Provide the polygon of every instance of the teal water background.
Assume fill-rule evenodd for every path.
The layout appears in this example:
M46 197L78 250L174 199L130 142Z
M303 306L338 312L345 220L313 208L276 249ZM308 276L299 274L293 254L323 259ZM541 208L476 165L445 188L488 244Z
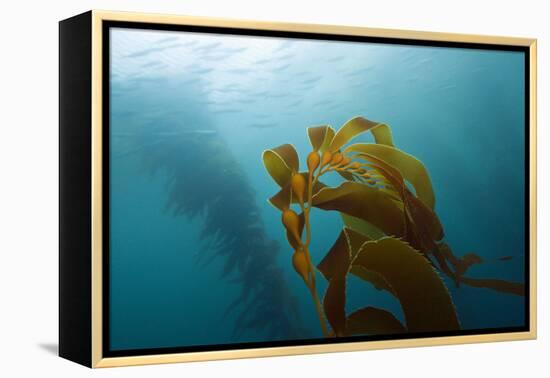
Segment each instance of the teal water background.
M227 178L234 164L244 174L246 187L235 187L226 202L250 192L246 198L261 220L260 228L280 246L274 260L297 303L303 338L322 337L310 295L291 266L291 250L285 239L278 212L265 201L279 189L262 167L261 154L265 149L291 142L301 155L301 165L310 149L305 127L327 124L337 128L356 114L391 125L396 146L422 160L430 173L437 200L436 210L444 226L447 241L457 255L473 252L488 260L507 255L515 256L511 261L483 264L472 268L470 276L523 281L525 232L524 227L524 56L521 52L254 37L112 28L111 32L110 177L110 347L115 350L272 341L273 337L251 327L235 337L239 311L224 311L242 291L251 290L235 280L235 273L223 275L225 255L215 256L207 266L196 261L206 240L201 236L206 216L175 215L170 197L175 174L151 156L179 160L179 178L189 177L189 186L198 192L208 191L217 200L216 189L232 183ZM466 286L457 289L448 284L464 330L521 326L524 322L524 298ZM339 215L314 209L312 213L312 254L319 262L340 233L341 223ZM387 308L403 320L398 301L351 277L347 308L348 312L368 305ZM216 142L223 146L223 155L214 169L204 172L203 160L216 155ZM226 223L243 215L239 207L227 205ZM243 311L255 312L254 303L242 303ZM357 141L369 141L369 136L360 136ZM232 231L239 238L239 228Z

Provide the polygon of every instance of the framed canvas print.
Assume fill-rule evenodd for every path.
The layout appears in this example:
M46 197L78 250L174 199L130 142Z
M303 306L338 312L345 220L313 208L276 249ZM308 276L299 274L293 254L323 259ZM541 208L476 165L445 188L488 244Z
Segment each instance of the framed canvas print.
M536 41L531 39L463 35L332 26L267 23L173 16L92 11L60 22L60 356L90 367L98 367L443 344L528 339L536 336L535 279L535 205Z

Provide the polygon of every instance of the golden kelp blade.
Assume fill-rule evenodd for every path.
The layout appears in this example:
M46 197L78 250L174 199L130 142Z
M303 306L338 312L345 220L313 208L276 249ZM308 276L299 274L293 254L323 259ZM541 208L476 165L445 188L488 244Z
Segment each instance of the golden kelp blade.
M382 275L393 289L399 299L405 315L407 329L411 332L425 332L458 330L460 327L455 308L448 291L439 275L425 257L406 243L396 238L384 238L380 240L365 243L352 263Z
M351 228L345 227L344 229L344 233L347 239L350 254L352 259L355 258L356 254L357 254L364 243L370 240L367 236L359 232L358 232Z
M393 140L390 127L388 125L372 121L362 117L355 117L344 124L338 131L332 140L329 149L331 152L335 152L356 136L364 132L369 131L373 134L376 143L393 146Z
M377 240L385 236L386 236L382 231L373 225L361 219L351 216L347 214L341 213L341 216L345 226L356 231L357 232L363 234L367 238L371 240Z
M282 211L285 209L289 208L292 201L292 191L290 186L291 185L287 183L281 190L269 199L268 202L278 209Z
M351 266L351 263L361 248L369 239L364 235L346 227L342 231L336 241L317 267L328 282L335 277L341 277L349 273L354 274L360 278L369 282L379 290L385 290L395 295L394 291L383 277L377 273L367 270L360 266Z
M377 144L359 143L348 146L343 153L354 152L364 153L378 158L399 171L402 177L411 183L415 190L417 197L427 206L433 210L435 206L435 196L429 175L423 163L413 156L394 147Z
M346 296L346 277L345 276L336 276L330 280L327 288L323 302L323 306L327 319L333 330L336 336L342 336L346 334L346 316L345 312Z
M360 249L363 244L369 240L367 237L349 228L344 228L341 232L338 238L329 251L317 266L319 270L327 280L331 280L333 277L345 275L348 273L350 266L352 260Z
M408 214L413 222L414 228L419 234L419 239L426 250L432 250L435 246L435 241L441 240L444 236L443 227L436 213L410 192L411 191L405 190L406 201L405 201Z
M347 236L345 230L342 230L338 238L329 251L318 265L317 267L328 282L333 278L339 276L344 276L347 274L351 261L351 255Z
M368 282L374 286L378 290L384 290L397 297L396 293L383 276L375 272L368 270L361 266L357 265L352 265L350 271L354 275Z
M441 240L444 235L442 226L435 212L426 205L422 201L412 194L406 186L400 171L377 157L366 153L360 153L355 157L368 161L371 166L386 177L400 197L406 211L405 215L406 231L406 239L416 248L424 252L432 250L435 245L435 240Z
M363 220L373 225L384 232L387 235L404 236L404 219L403 212L388 195L380 191L376 188L357 183L346 182L335 188L326 187L320 190L312 199L313 206L326 210L335 210Z
M328 125L324 125L326 126L308 127L307 131L309 139L314 151L323 152L327 149L331 142L335 134L334 129Z
M348 335L359 335L364 334L373 335L402 334L407 332L406 328L401 323L393 314L385 310L373 307L366 307L356 311L347 317L346 330Z
M273 149L264 151L262 156L264 165L269 174L280 187L284 186L289 182L291 177L294 172L298 172L299 168L299 160L298 155L294 147L289 144L284 144Z

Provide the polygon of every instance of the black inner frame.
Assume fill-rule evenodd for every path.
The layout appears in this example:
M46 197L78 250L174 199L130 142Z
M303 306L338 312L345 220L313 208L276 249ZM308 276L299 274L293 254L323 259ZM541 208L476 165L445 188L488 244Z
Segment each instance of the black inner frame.
M267 347L302 346L307 345L389 340L410 339L438 337L491 334L517 332L525 332L530 330L530 277L529 273L530 245L530 100L530 61L529 46L512 46L493 44L416 40L395 38L340 35L317 33L259 30L207 26L175 25L152 23L117 21L102 21L102 42L103 46L102 59L103 70L102 117L103 135L102 139L103 153L102 159L103 181L103 217L102 221L103 233L103 284L102 303L103 307L102 352L103 357L119 357L175 353L246 349ZM352 42L379 43L384 44L460 48L484 50L513 51L524 53L525 112L524 181L525 194L524 203L525 270L524 274L525 292L525 325L517 327L461 330L457 331L428 332L408 334L343 337L330 339L322 338L276 341L204 345L158 348L145 348L122 350L110 350L110 288L109 284L110 272L109 264L110 218L110 88L110 31L112 27L132 29L140 29L249 36L253 36Z

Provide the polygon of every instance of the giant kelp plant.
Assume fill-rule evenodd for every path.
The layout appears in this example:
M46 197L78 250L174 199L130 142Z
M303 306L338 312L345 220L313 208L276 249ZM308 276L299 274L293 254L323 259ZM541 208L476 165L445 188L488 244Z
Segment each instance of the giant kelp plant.
M457 257L445 241L443 227L435 211L435 197L430 178L423 162L395 147L390 126L360 117L355 117L344 124L337 132L329 126L310 127L307 131L313 150L307 157L307 171L300 171L298 153L292 145L286 144L264 151L263 158L265 168L281 189L268 201L280 211L288 242L293 250L291 261L297 273L301 276L313 299L323 333L327 337L367 334L394 334L459 330L460 323L450 295L440 273L450 278L457 287L463 284L523 296L525 292L524 284L495 279L479 279L465 276L470 266L484 262L480 256L470 253ZM381 308L366 306L350 314L345 312L347 276L354 275L391 294L401 303L405 321L403 325L391 312ZM328 211L336 211L341 214L343 227L337 240L317 266L313 264L310 250L312 235L310 218L312 207ZM335 187L326 186L321 179L332 171L342 177L342 183ZM347 144L351 139L364 132L371 132L375 143ZM317 287L317 270L329 283L321 301Z
M142 92L156 93L156 96L123 96L116 109L141 109L135 117L120 123L129 132L121 133L127 146L127 152L121 152L120 157L130 153L138 156L146 173L166 177L167 209L176 217L196 218L201 225L200 237L203 243L196 251L182 251L182 253L196 253L198 268L214 261L223 265L220 279L240 286L240 293L226 310L221 309L220 318L231 314L236 316L234 335L236 341L247 340L246 332L255 336L275 340L300 338L304 336L297 301L286 281L282 269L277 260L280 245L267 235L256 201L256 196L246 176L218 131L215 122L196 95L201 90L200 83L185 91L178 85L170 92L164 83L147 82L141 84Z
M255 203L255 195L245 175L222 139L218 137L192 140L185 134L173 135L162 143L162 148L156 148L145 157L148 165L154 169L162 169L168 173L170 197L167 204L174 214L189 217L201 216L202 226L200 238L205 242L197 255L198 263L206 263L215 259L224 262L222 277L241 285L241 293L226 311L238 311L234 338L239 339L243 331L250 330L264 332L269 339L284 339L301 337L304 333L301 328L296 299L287 285L281 268L276 261L280 247L278 243L267 236L259 211ZM216 171L216 182L224 184L214 184L210 175ZM200 162L199 170L190 162Z

